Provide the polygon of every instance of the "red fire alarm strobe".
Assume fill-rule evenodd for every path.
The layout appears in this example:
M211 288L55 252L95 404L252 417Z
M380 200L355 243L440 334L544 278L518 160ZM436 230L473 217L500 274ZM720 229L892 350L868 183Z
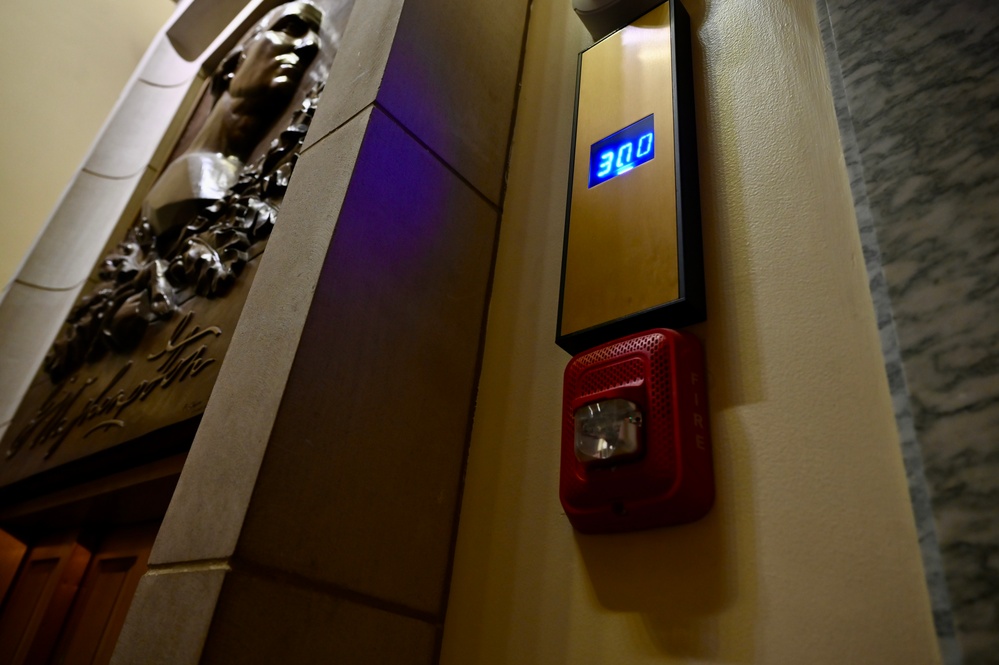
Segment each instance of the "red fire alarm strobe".
M665 329L656 329L618 339L575 356L566 368L564 377L560 488L560 501L573 527L584 533L621 532L697 521L713 506L715 490L708 422L703 352L699 340L691 334Z

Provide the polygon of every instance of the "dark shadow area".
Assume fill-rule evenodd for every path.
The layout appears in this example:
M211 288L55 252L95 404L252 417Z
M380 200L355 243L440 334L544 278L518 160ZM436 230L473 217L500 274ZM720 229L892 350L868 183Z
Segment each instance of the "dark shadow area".
M597 600L610 611L638 613L649 637L657 649L671 656L729 662L752 662L754 651L753 629L756 611L756 580L741 573L755 567L750 508L748 456L743 441L731 436L725 442L715 444L716 474L719 490L716 506L704 519L688 525L617 535L575 535Z

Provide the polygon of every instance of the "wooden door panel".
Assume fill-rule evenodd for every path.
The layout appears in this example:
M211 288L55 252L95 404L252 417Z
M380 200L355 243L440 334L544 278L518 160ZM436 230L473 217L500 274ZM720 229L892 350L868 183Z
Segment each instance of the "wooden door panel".
M50 580L59 563L58 559L36 559L27 563L13 590L0 623L0 662L14 662L17 653L28 632L28 626L36 621L35 616L40 610Z
M86 597L80 596L85 610L67 642L67 649L65 657L58 661L66 665L89 664L93 662L103 642L110 642L112 650L115 641L104 639L115 604L119 599L129 571L135 567L136 557L117 558L99 561L97 569L91 577L89 589L85 589Z
M28 548L24 543L0 529L0 608L3 603L20 567Z
M95 553L83 582L79 596L68 619L52 662L61 665L101 665L109 662L133 595L138 583L146 568L148 558L158 525L145 525L138 527L119 530L107 536Z
M25 665L44 665L48 663L59 635L63 628L68 613L80 589L80 584L91 558L90 551L76 543L62 562L63 569L61 574L57 576L55 587L49 599L24 661Z
M90 559L90 551L77 542L76 531L59 534L42 540L29 551L23 569L16 579L0 614L0 662L16 665L31 663L43 663L47 661Z

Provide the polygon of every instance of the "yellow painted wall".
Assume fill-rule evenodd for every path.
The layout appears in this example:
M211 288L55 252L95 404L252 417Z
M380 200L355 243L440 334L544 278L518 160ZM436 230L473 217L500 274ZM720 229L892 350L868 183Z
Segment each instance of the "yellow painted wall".
M42 2L20 1L5 4L0 23L0 79L4 88L0 100L0 197L4 203L0 223L0 288L11 280L66 186L73 176L156 32L164 25L176 6L169 0L49 0Z
M717 506L707 518L693 525L620 536L577 536L563 515L557 497L561 375L569 357L554 345L576 54L591 42L565 0L534 0L528 43L442 654L445 665L723 663L914 665L939 661L897 436L812 0L704 0L690 3L696 37L695 71L710 320L694 329L706 343L718 491Z

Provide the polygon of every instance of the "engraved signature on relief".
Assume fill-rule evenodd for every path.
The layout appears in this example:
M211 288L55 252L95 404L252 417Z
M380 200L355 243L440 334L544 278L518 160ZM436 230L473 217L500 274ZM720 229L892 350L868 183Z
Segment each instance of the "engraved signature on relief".
M177 324L163 348L146 356L146 361L153 363L159 361L154 377L129 384L127 378L135 362L130 360L102 387L95 385L98 380L95 376L81 379L75 376L53 390L42 404L35 415L15 437L6 453L7 458L14 457L26 444L29 449L48 444L44 459L49 458L75 430L86 427L82 439L94 433L126 426L121 416L133 404L144 401L157 390L166 390L172 385L196 376L216 359L208 355L207 344L198 342L222 335L222 330L216 326L188 328L195 314L189 311ZM82 397L92 386L100 392L82 401Z

